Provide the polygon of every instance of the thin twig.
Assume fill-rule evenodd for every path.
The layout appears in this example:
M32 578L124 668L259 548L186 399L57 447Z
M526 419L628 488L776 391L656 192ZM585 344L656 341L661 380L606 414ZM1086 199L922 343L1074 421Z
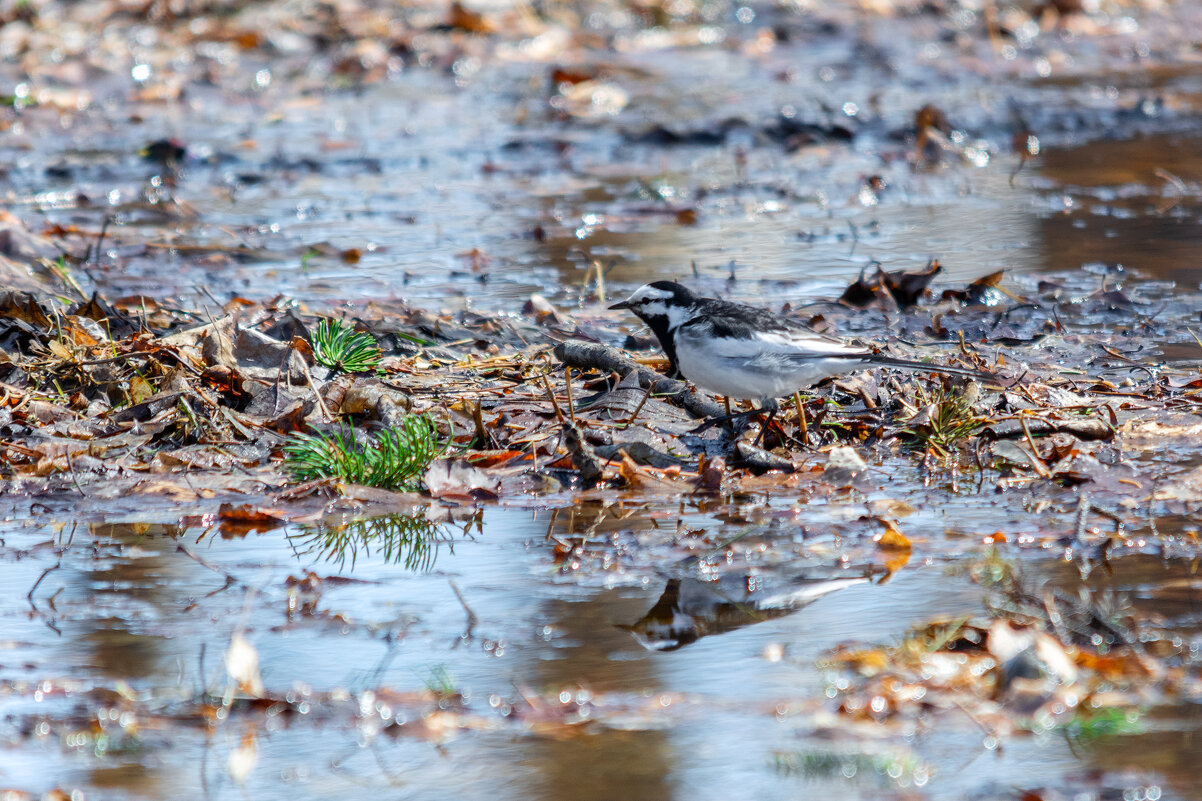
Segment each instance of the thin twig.
M240 584L249 588L249 586L233 575L205 560L193 552L182 544L177 543L177 549L202 566L210 570L223 576L226 580L226 585L220 589L224 589L234 584Z
M1032 461L1037 473L1043 478L1048 478L1052 475L1045 463L1040 457L1025 416L1019 416L1019 422L1024 432L1025 438L1031 450Z
M623 427L628 427L633 424L641 411L643 407L652 394L652 390L651 386L648 386L642 398L636 406L629 419L622 423Z
M67 464L68 470L68 474L74 486L84 498L89 498L88 493L83 490L76 476L71 457L70 451L68 449L64 454Z
M1056 605L1055 597L1052 592L1045 590L1042 599L1049 621L1052 625L1061 643L1067 645L1071 644L1070 634L1063 628L1063 617Z
M996 737L995 732L991 729L980 719L975 715L961 702L957 700L953 700L954 704L975 724L989 737Z
M1083 543L1089 513L1091 505L1087 495L1083 494L1079 497L1074 530L1074 541Z
M488 432L484 424L482 416L482 404L480 400L476 399L471 402L471 409L476 438L480 443L481 446L490 446L495 447L496 445L492 437Z
M541 377L548 396L552 404L556 417L561 424L567 422L559 406L546 374L544 373Z
M318 405L326 419L332 423L335 419L324 402L320 392L317 389L312 378L307 363L304 366L304 375L309 386L314 393Z
M0 449L13 450L23 454L28 457L33 458L40 458L44 455L42 452L19 445L12 442L4 442L0 445Z
M565 381L568 410L569 416L572 424L576 426L576 419L574 413L574 403L572 393L572 383L571 366L565 364Z
M473 629L478 622L478 618L466 601L462 593L453 579L448 579L451 588L464 609L467 617L467 627L461 639L466 640L471 638Z
M795 392L793 396L794 402L798 414L799 426L802 441L808 445L808 425L802 401L801 402L800 392Z
M99 232L94 251L94 257L93 261L99 265L102 252L102 246L107 230L113 219L111 215L106 215Z
M605 271L602 267L601 262L595 262L596 268L596 281L599 304L606 305Z
M35 582L28 592L26 597L30 604L35 610L37 609L36 604L33 599L33 595L42 582L49 573L61 567L61 560L53 566L46 568Z
M156 351L136 351L115 356L90 360L83 360L76 364L89 366L121 361L132 358L155 355Z
M1188 191L1187 185L1182 179L1165 169L1160 167L1153 168L1153 173L1174 188L1178 193L1176 197L1167 198L1157 204L1154 213L1158 215L1164 214L1182 203L1184 197Z

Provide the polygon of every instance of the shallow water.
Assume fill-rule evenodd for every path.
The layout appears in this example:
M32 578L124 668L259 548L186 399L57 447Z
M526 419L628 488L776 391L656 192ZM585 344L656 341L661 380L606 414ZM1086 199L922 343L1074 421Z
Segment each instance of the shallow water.
M321 558L320 528L294 526L229 538L216 529L173 523L184 510L91 513L103 522L52 523L62 511L10 515L2 548L5 650L0 666L4 783L39 793L55 786L84 788L89 797L158 797L167 792L213 796L245 792L268 798L340 797L359 788L400 792L407 797L603 798L728 797L735 787L770 799L817 793L869 799L916 791L929 798L1008 798L1025 789L1074 788L1096 797L1156 786L1164 798L1200 798L1188 767L1202 717L1196 705L1163 706L1147 717L1143 734L1075 742L1060 730L1009 738L1000 746L965 716L945 714L932 726L866 729L839 718L826 694L835 676L815 666L822 653L843 642L890 643L922 620L980 614L985 591L962 570L996 547L1030 573L1072 590L1082 578L1056 549L981 545L982 532L1035 533L1013 498L950 495L942 505L919 503L939 490L911 489L902 525L916 543L913 558L884 582L862 503L797 506L786 500L665 507L633 503L621 517L594 504L548 502L533 510L492 506L438 526L438 546L424 551L404 548L405 520L381 520L367 549L342 550L333 562ZM205 686L220 694L225 683L222 656L235 630L254 645L268 691L315 693L311 713L276 716L235 712L206 730L181 716ZM1096 571L1089 581L1148 603L1168 579L1186 580L1185 595L1157 607L1167 626L1202 646L1191 562L1149 552L1112 561L1113 574ZM674 650L645 647L633 633L673 579L683 583L678 611L709 627L707 635ZM379 728L392 721L416 724L437 707L398 700L382 720L375 699L441 685L461 696L454 708L477 719L434 735ZM876 568L872 581L852 582L790 613L755 605L755 597L795 591L809 581L854 578ZM502 714L509 705L553 706L583 701L589 727L546 728ZM140 727L101 746L86 734L99 709L136 708ZM316 592L290 603L287 580L310 570L325 579ZM1040 524L1053 531L1071 526L1071 511L1053 512ZM137 705L94 695L101 689L137 699ZM578 543L578 550L557 554L556 541ZM753 580L760 594L738 599ZM871 489L861 502L885 499Z
M426 305L515 310L531 292L549 293L571 306L593 259L609 265L612 291L660 278L697 276L708 287L756 298L756 279L790 282L790 300L834 296L874 259L891 269L914 269L937 257L953 285L995 271L1070 270L1099 261L1191 284L1190 246L1197 238L1199 194L1196 125L1202 76L1190 69L1164 73L1150 85L1095 55L1048 81L1002 70L994 77L966 74L949 81L939 61L881 21L862 27L852 43L837 33L781 43L758 59L717 48L637 49L613 55L607 68L630 100L621 114L566 120L552 109L546 62L502 61L467 77L413 68L353 91L301 94L283 82L237 97L200 85L176 106L143 105L133 120L125 104L99 105L72 119L38 107L19 114L7 147L11 208L23 216L97 233L111 219L102 257L82 271L109 295L182 295L189 305L284 293L321 306L368 298L402 298ZM940 166L913 169L913 113L926 102L942 108L957 125L974 161L945 156ZM856 132L851 142L830 135L791 153L768 134L781 120ZM141 147L170 136L189 148L177 171L138 159ZM1024 164L1012 149L1024 119L1040 153ZM673 143L646 137L657 129L715 137L710 144ZM870 175L885 181L880 193L864 189ZM725 288L732 271L752 284ZM98 240L82 237L73 246L82 250Z

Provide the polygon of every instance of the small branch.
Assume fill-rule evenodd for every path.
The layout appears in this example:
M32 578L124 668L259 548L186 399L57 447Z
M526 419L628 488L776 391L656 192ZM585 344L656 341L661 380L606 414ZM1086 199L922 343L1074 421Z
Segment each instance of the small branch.
M1050 622L1060 642L1067 646L1071 644L1070 634L1064 629L1063 622L1063 617L1058 608L1053 593L1045 590L1043 594L1042 600Z
M623 427L628 427L634 423L645 404L651 395L651 387L648 386L643 396L636 406L628 420L623 423Z
M226 581L224 586L210 595L223 590L235 584L240 584L249 588L249 585L247 585L236 577L220 568L208 562L194 553L184 545L177 543L177 549L202 566L224 577Z
M572 382L571 366L565 364L565 382L569 417L571 421L572 425L576 425L576 420L574 412L574 403L572 393Z
M603 372L615 372L624 378L631 373L637 373L640 387L650 387L655 394L674 397L677 403L695 418L718 417L723 415L721 406L693 391L683 382L668 378L642 366L615 348L600 344L578 340L568 340L555 345L554 354L562 362L580 369L597 369Z
M73 465L70 452L68 449L64 454L67 464L68 470L68 474L74 486L85 499L89 497L87 492L83 490L76 476L76 472Z
M803 404L800 396L800 392L795 392L793 398L798 416L800 433L802 442L808 445L808 425Z
M101 259L103 244L108 228L114 219L110 215L106 215L101 226L94 249L94 258L89 259L98 265Z
M77 363L82 366L89 366L121 361L128 359L145 356L151 356L156 354L156 351L135 351L128 353L110 357L91 360L84 360Z
M473 630L478 622L478 618L474 612L467 603L462 593L453 579L447 579L452 590L463 607L467 618L467 627L460 639L467 640L471 638Z
M1035 468L1037 473L1043 478L1048 478L1052 475L1044 462L1040 457L1025 416L1020 416L1019 421L1023 429L1026 441L1031 450L1032 463Z
M330 422L334 422L335 419L328 409L320 392L316 387L312 378L307 364L305 364L303 369L305 378L310 388L314 393L318 406L321 410L324 417ZM279 394L278 391L276 394L278 399Z
M27 599L32 607L37 611L37 606L33 599L34 593L48 574L61 567L61 559L58 563L44 570L27 593Z
M567 421L560 408L557 400L548 379L545 373L541 377L548 396L551 402L553 409L558 420L562 424L566 424Z
M1079 498L1076 516L1074 534L1075 541L1079 543L1084 543L1084 537L1091 505L1087 495L1083 494Z

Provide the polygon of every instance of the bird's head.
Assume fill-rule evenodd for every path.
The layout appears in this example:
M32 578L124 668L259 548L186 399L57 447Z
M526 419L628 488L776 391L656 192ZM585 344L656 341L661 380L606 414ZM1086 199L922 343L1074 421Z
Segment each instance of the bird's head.
M697 299L693 292L681 284L670 281L657 281L642 286L624 301L611 305L609 309L628 309L655 329L658 335L660 327L666 330L674 329L689 318Z

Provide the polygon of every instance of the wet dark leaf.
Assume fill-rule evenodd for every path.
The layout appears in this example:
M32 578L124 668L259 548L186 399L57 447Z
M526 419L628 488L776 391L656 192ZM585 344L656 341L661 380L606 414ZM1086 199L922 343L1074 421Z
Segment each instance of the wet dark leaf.
M98 293L94 293L88 302L71 307L69 314L81 316L92 320L100 324L112 339L123 338L141 329L138 323L109 304Z
M217 516L223 536L243 536L252 532L260 533L280 527L288 521L281 510L258 507L251 504L236 505L228 503L222 503Z
M43 333L49 332L52 327L52 321L40 304L31 293L13 291L0 291L0 318L9 318L22 321L32 326L34 330Z
M161 139L150 143L141 150L142 157L147 161L166 166L176 165L186 157L187 150L183 143L173 139Z
M839 298L840 302L859 308L863 308L870 305L882 296L884 289L879 268L871 278L867 276L868 268L876 265L870 265L862 270L857 280L847 287Z
M899 307L904 309L918 304L919 300L926 294L928 286L935 276L941 272L942 268L940 262L936 259L931 259L924 270L912 272L889 272L881 271L881 278L883 285L896 302Z

